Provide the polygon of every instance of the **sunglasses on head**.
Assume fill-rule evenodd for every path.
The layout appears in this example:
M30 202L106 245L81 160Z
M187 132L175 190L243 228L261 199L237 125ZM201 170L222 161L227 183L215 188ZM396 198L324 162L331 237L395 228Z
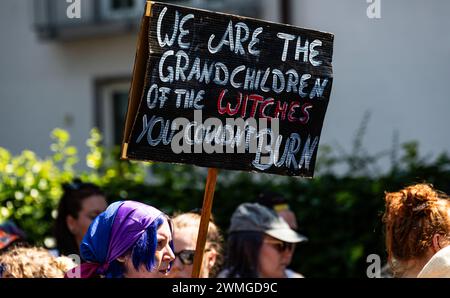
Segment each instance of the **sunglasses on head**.
M270 244L277 250L277 251L281 253L286 251L287 250L292 250L294 246L294 244L293 243L289 243L281 241L277 241L267 240L263 242Z

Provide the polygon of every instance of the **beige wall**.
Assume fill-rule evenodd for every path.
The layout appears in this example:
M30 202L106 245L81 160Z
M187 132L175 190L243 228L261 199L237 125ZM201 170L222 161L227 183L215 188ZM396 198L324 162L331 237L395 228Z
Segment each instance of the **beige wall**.
M348 148L365 111L369 110L372 114L365 140L366 147L373 153L391 147L393 131L398 130L401 142L413 139L420 141L422 153L437 153L445 150L450 152L450 139L448 131L450 127L448 85L450 74L450 34L449 1L392 0L382 0L382 20L367 19L366 12L367 4L365 0L293 0L293 24L335 33L334 72L335 78L328 112L325 121L321 143L338 144ZM101 78L129 75L133 66L135 47L135 34L124 35L69 42L39 42L32 26L32 9L30 0L2 0L0 4L0 110L0 145L16 153L26 148L36 150L40 155L49 153L49 132L56 127L66 128L72 133L73 143L83 148L89 130L94 124L94 81ZM270 0L264 0L264 18L273 21L279 19L278 2ZM68 114L75 120L70 126L66 126L64 119Z
M332 144L336 142L348 146L366 110L372 112L365 139L366 148L375 152L390 148L394 131L398 129L400 141L419 140L422 153L439 153L445 150L450 153L450 135L448 131L450 124L450 98L448 89L450 77L450 35L448 31L450 27L450 1L400 0L381 0L381 19L369 19L366 14L367 5L366 0L294 0L294 24L335 33L334 60L334 80L330 103L325 122L321 142Z
M92 39L70 42L39 42L32 26L30 1L20 0L5 0L0 3L0 26L2 42L0 44L0 146L5 147L17 153L24 149L32 149L41 154L49 154L50 132L55 127L67 128L73 136L73 143L83 148L90 129L94 126L94 81L101 78L130 75L134 60L136 38L134 34ZM65 125L64 117L73 116L73 123L69 126Z

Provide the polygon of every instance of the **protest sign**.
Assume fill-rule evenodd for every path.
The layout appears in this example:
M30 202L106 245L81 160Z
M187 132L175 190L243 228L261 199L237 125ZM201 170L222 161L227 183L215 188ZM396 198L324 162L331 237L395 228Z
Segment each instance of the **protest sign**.
M194 164L198 166L234 170L254 171L293 176L312 177L323 123L332 87L332 62L333 34L236 16L154 2L149 2L141 27L130 95L122 152L122 157L129 159Z
M193 267L192 277L199 277L210 217L218 168L233 170L253 171L292 176L312 177L323 123L330 96L333 78L332 67L333 34L231 15L148 1L141 24L122 146L122 159L128 159L191 164L209 168Z

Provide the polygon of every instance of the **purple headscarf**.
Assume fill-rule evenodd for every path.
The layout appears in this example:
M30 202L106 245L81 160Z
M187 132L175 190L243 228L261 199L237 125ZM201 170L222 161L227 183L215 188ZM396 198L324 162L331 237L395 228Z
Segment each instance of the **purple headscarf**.
M107 271L110 263L129 251L150 225L159 217L164 214L160 210L145 204L133 201L120 201L112 204L102 213L96 217L90 226L80 246L81 258L88 262L80 265L81 278L87 278L102 275Z

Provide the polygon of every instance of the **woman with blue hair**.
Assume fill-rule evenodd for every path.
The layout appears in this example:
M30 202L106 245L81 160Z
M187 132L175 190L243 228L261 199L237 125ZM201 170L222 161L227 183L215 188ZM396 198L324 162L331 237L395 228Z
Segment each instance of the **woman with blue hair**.
M84 278L95 277L102 277L111 278L118 277L141 278L164 277L169 271L174 258L172 238L172 228L168 217L158 209L135 201L120 201L112 204L102 213L95 218L84 237L80 246L81 257L85 262L69 272L65 276L76 276L79 271L78 277Z

